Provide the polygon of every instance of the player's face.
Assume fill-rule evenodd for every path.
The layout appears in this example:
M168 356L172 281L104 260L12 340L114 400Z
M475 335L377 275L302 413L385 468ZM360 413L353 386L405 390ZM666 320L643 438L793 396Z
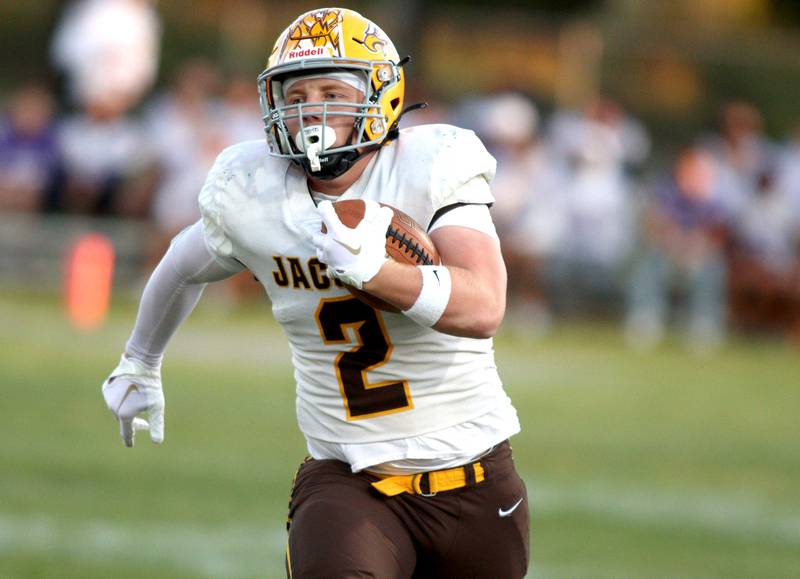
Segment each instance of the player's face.
M334 106L338 103L358 103L363 101L364 94L348 84L335 79L319 78L301 80L292 84L287 93L285 99L286 105L291 105L303 103L328 103L326 124L335 130L337 138L334 146L341 146L347 144L351 136L355 118L351 116L338 116L335 111L354 112L355 108L351 106ZM304 108L303 124L307 126L322 123L322 107ZM295 135L300 128L300 120L297 118L287 119L286 124L290 134ZM333 146L325 144L327 149Z

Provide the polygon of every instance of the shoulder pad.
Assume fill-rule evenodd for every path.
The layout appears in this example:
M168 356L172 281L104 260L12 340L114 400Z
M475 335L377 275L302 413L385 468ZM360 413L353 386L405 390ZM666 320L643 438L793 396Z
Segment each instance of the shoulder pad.
M399 141L407 155L413 158L410 164L427 168L428 188L434 204L437 208L460 200L453 198L455 192L465 184L475 178L482 178L487 184L493 179L496 169L496 161L473 131L444 124L435 124L410 127L401 131ZM485 199L470 201L490 203L494 200L490 196Z
M273 178L283 180L289 161L269 155L265 140L256 140L238 143L223 150L217 158L207 177L198 199L206 242L211 251L220 257L229 257L232 253L232 245L225 228L225 212L231 207L242 207L244 198L254 195L262 189L262 180Z

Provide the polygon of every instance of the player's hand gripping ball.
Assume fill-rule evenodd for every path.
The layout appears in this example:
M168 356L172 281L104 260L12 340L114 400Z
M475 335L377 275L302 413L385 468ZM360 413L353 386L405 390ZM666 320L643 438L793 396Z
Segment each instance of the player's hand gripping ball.
M439 265L441 261L434 244L423 228L408 215L396 208L372 201L356 199L320 204L319 209L323 219L321 231L314 239L319 260L327 264L330 275L343 281L347 289L360 300L377 309L398 313L398 308L362 290L361 286L376 274L387 258L413 265ZM338 263L340 255L339 247L343 247L349 255L343 256L342 262L353 262L352 256L356 257L366 251L374 262L366 267L369 277L354 280L348 276L348 263ZM334 251L325 251L326 247Z

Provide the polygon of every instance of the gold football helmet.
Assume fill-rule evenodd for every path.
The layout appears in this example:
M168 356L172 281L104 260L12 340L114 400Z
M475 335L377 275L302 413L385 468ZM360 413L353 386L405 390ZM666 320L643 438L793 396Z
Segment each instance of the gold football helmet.
M285 29L276 42L265 69L257 78L264 123L271 154L293 160L317 178L332 178L342 174L363 154L378 147L396 134L397 124L402 111L404 92L404 77L397 51L388 36L375 24L352 10L339 8L321 8L302 14ZM350 73L358 76L360 85L365 88L363 101L350 103L335 102L335 109L329 109L326 103L285 104L282 84L290 78L326 73ZM335 115L353 118L353 131L350 143L334 148L333 133L325 120ZM295 135L290 135L285 122L289 119L299 119L301 130ZM311 114L322 117L322 125L310 125L306 120Z

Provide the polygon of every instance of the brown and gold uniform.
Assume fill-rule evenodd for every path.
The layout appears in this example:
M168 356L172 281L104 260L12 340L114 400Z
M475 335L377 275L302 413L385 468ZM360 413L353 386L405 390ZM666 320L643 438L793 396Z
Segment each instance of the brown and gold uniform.
M263 142L255 141L228 148L217 161L200 196L206 245L221 263L245 264L263 284L271 300L273 313L289 340L295 370L297 418L313 459L301 467L293 492L288 558L293 577L522 577L527 566L527 502L523 483L513 469L509 445L503 442L520 429L516 413L504 390L495 365L492 340L457 337L420 326L400 313L377 311L359 301L325 274L325 267L317 260L311 238L321 223L303 171L287 160L264 155ZM441 209L459 205L488 205L494 201L488 185L496 163L473 133L447 125L427 125L402 130L399 138L381 148L359 180L341 198L372 199L397 207L422 224L430 224ZM338 520L336 534L320 536L317 521ZM415 485L408 482L415 474L433 471Z

